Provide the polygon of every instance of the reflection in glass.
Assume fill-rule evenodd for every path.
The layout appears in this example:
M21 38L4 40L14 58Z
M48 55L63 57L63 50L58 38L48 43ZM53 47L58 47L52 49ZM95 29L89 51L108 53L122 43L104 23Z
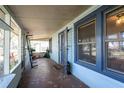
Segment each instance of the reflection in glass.
M107 67L112 69L124 72L124 48L124 42L109 42L107 44L106 42L107 53L108 57L107 55ZM122 43L123 43L122 45L121 43Z
M86 24L79 27L78 32L78 43L87 42L95 42L95 37L94 39L95 35L95 21L91 21L93 22L90 22Z
M78 59L84 61L94 64L96 64L96 42L95 38L96 40L95 35L95 22L96 24L95 20L93 20L83 25L81 25L78 29Z
M120 72L124 72L124 22L120 21L122 22L118 23L118 20L122 20L124 15L124 7L123 7L116 9L117 10L111 12L106 15L106 42L105 40L106 44L106 48L107 60L106 66L107 64L107 68L115 70Z
M79 45L78 52L78 59L81 60L95 64L96 62L96 44L86 44L82 45Z

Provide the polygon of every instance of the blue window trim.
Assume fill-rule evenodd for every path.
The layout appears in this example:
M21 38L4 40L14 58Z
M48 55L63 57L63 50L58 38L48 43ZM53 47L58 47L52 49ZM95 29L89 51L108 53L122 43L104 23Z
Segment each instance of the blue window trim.
M84 24L93 20L94 19L96 19L96 14L90 14L92 15L88 16L74 24L75 26L74 25L75 29L75 33L74 31L75 38L74 36L75 40L75 45L76 49L75 47L75 52L76 56L75 54L76 58L75 56L75 61L77 64L85 66L94 70L96 70L96 64L92 64L88 62L82 61L84 60L80 61L78 59L78 51L77 38L77 31L78 27L82 24Z
M100 29L100 31L98 31L99 29L97 29L98 26L101 26L102 28L101 24L98 24L98 23L101 18L102 17L98 15L101 15L101 12L100 11L105 9L109 6L105 6L103 7L102 7L91 13L82 19L78 21L74 24L74 53L75 51L74 55L74 59L75 57L74 62L78 64L86 67L93 70L98 71L100 70L101 72L100 68L101 70L100 64L101 66L101 62L97 62L102 59L99 58L99 60L97 54L98 56L98 50L95 52L97 52L96 55L96 65L89 64L85 62L81 61L83 62L78 61L78 56L77 49L78 51L77 47L78 49L77 42L77 30L80 25L87 22L88 21L95 19L96 19L96 44L96 48L99 48L98 45L97 41L102 39L98 39L97 35L98 37L98 34L101 34L101 28ZM103 49L100 48L99 50L101 51ZM99 55L101 55L100 53Z
M74 61L75 63L88 68L89 69L93 70L99 73L103 74L112 78L118 80L122 82L124 82L124 74L117 73L117 72L106 69L105 52L105 43L104 28L105 30L104 26L105 22L104 23L105 17L104 13L105 15L105 13L114 9L118 7L119 6L105 5L101 7L88 15L82 19L78 21L74 24ZM89 64L85 62L81 61L83 62L78 61L78 52L77 37L77 28L82 24L87 22L88 21L92 20L94 17L96 20L96 50L97 48L96 53L96 65Z
M104 28L103 29L103 37L104 35L103 40L103 52L104 50L103 55L103 74L104 74L111 77L112 78L116 79L120 81L124 82L124 74L114 71L107 69L106 64L107 60L106 62L106 55L105 42L105 28ZM114 6L112 7L106 9L108 10L103 11L103 22L102 20L103 24L103 28L104 26L105 24L105 18L106 20L105 15L106 14L119 8L121 6Z

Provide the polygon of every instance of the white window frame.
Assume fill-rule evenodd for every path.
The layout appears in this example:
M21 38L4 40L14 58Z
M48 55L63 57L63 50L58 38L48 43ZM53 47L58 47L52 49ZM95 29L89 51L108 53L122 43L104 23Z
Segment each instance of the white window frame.
M9 67L10 59L10 32L12 29L10 26L11 17L12 17L9 13L4 7L3 5L0 5L0 9L5 13L5 20L0 20L0 26L4 31L4 40L5 38L4 45L4 62L3 60L4 64L4 71L3 75L9 74L14 72L14 71L21 63L21 59L22 61L21 56L21 50L22 52L21 47L21 36L22 38L21 33L22 35L21 29L17 23L15 22L19 28L19 46L18 50L19 60L18 64L10 71Z

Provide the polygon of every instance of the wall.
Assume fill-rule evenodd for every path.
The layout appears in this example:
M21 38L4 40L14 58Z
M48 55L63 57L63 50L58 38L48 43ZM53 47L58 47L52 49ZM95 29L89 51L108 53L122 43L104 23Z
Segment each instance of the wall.
M9 88L16 88L17 87L22 75L22 71L24 70L21 69L21 65L20 63L17 67L12 73L16 74L15 78L12 80L8 87Z
M72 62L72 55L73 57L72 52L72 28L68 33L68 61L71 62Z
M52 35L52 53L50 55L53 60L58 63L59 62L58 59L59 61L58 56L58 32L56 32L56 33Z
M101 6L93 6L91 7L87 10L77 17L72 21L58 31L52 35L52 53L50 54L52 59L58 63L58 33L59 33L65 29L67 27L71 29L71 30L68 35L68 42L69 46L68 49L69 47L68 56L68 60L71 62L72 66L72 74L82 81L90 87L95 87L93 88L98 87L124 87L124 83L122 83L118 81L106 76L96 72L85 67L79 65L75 63L74 62L74 23L76 22L87 15L99 8Z
M118 81L104 75L98 73L94 71L79 65L75 64L73 64L73 72L72 70L73 74L74 75L90 87L95 88L117 88L120 87L118 88L124 87L124 83L122 83Z

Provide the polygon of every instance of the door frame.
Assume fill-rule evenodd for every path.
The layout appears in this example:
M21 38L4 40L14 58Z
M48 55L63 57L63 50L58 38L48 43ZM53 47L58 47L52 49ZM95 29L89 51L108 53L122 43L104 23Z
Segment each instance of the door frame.
M59 52L58 50L59 56L58 54L59 60L60 65L61 64L61 60L60 51L61 46L60 45L61 37L60 39L61 34L64 34L64 55L65 59L64 57L64 62L67 63L68 59L67 61L68 55L68 48L67 50L68 46L68 28L66 28L66 29L59 33L58 36L58 48ZM65 64L65 65L66 65L67 64Z
M63 34L66 35L64 34L64 31L61 32L58 34L58 52L59 54L58 54L59 64L64 65L64 64L62 64L62 62L61 62L61 55L62 53L61 53L61 34ZM64 43L65 43L65 42ZM60 53L61 53L61 54Z

